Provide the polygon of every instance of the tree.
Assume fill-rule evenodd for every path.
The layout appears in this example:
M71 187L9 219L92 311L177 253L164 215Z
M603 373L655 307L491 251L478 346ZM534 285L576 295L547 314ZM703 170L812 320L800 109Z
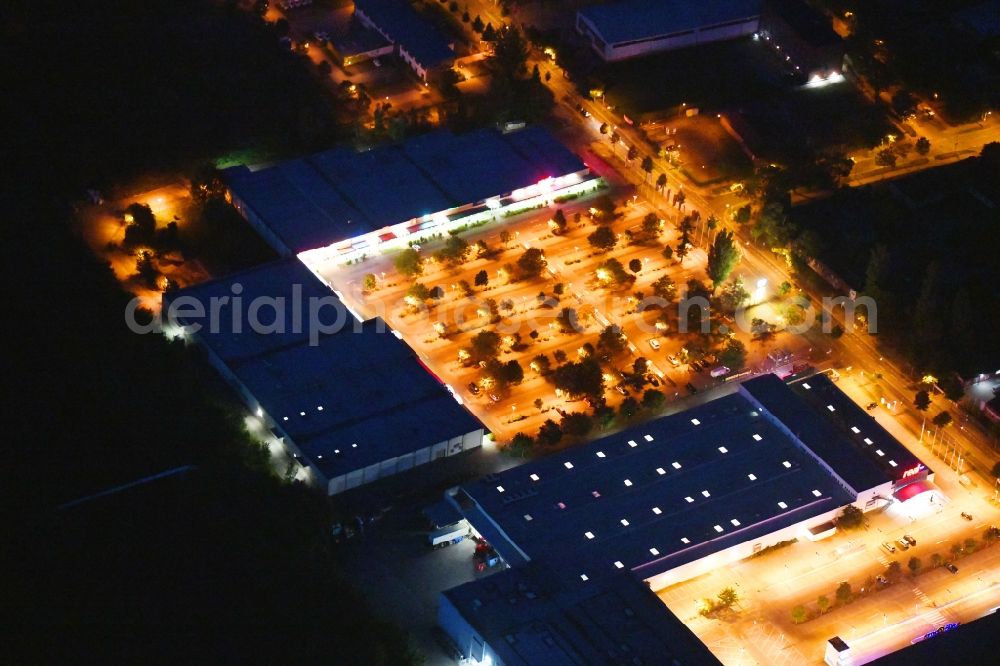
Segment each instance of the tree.
M672 247L668 245L665 245L661 252L661 255L665 260L670 261L673 259L674 251Z
M890 148L886 148L877 152L874 160L876 165L881 167L894 168L897 163L897 153Z
M435 259L450 266L455 266L460 264L466 260L470 251L469 244L463 239L455 235L451 235L446 241L444 247L435 254Z
M648 368L649 362L647 358L643 357L637 357L633 363L633 373L640 376L644 375L648 372Z
M618 260L612 257L599 264L595 270L595 274L600 282L607 284L614 284L618 286L635 283L635 276L629 274Z
M515 385L519 384L524 380L524 374L523 369L517 360L511 360L499 365L496 370L496 379L504 385Z
M913 335L911 339L913 343L915 351L921 354L925 354L939 346L942 340L943 330L940 304L942 289L939 265L937 261L932 261L927 267L918 297L913 310L912 327Z
M551 370L551 363L548 357L544 354L539 354L533 358L530 364L531 369L543 376L548 374Z
M744 368L746 361L746 348L742 342L734 338L729 341L726 346L719 355L719 362L723 365L735 371Z
M602 371L599 364L591 356L581 361L566 363L555 369L551 376L556 387L575 397L586 396L598 397L602 395L604 390Z
M915 148L917 153L922 156L926 156L930 152L931 146L930 141L925 137L919 137L915 144Z
M794 624L798 624L803 623L807 618L807 611L803 605L797 605L791 609L791 618Z
M547 419L540 428L538 433L537 440L543 444L554 445L560 441L563 435L561 427L551 419Z
M821 614L825 613L828 611L831 604L830 600L824 595L820 595L817 599L817 605L819 610Z
M332 71L332 66L329 61L324 59L319 62L317 66L319 72L321 76L325 77L329 77Z
M476 15L472 22L472 26L475 32L480 33L484 32L485 26L480 16Z
M478 287L484 287L488 285L489 279L488 274L486 270L481 270L476 273L474 280L474 284Z
M835 596L839 604L844 604L849 603L853 595L853 591L849 582L843 580L836 589Z
M953 420L949 412L943 411L938 414L932 419L932 423L939 428L945 427L952 423Z
M653 159L648 155L643 158L641 162L641 166L642 170L646 173L646 178L647 182L650 178L654 167Z
M608 226L600 226L586 238L591 246L598 250L606 252L614 248L617 242L617 238L613 231Z
M613 151L616 151L617 144L621 141L621 137L618 131L614 129L610 136L610 142L612 143Z
M755 223L751 229L751 235L754 241L766 247L783 247L787 245L791 235L792 227L788 221L784 204L779 202L771 202L766 204L758 215Z
M553 356L556 362L561 364L567 360L567 356L565 351L561 349L558 349L553 352Z
M584 437L590 433L593 428L593 420L591 416L585 413L569 413L564 416L561 421L561 427L564 434L572 436Z
M911 576L916 576L920 571L923 565L921 559L913 555L909 560L907 565L910 572Z
M362 286L364 291L369 292L374 291L377 286L377 277L372 273L367 273L364 277Z
M885 572L885 576L889 581L894 582L900 579L902 575L902 565L897 561L891 561L887 567Z
M746 289L741 277L737 277L724 287L719 298L722 309L727 312L733 313L738 309L747 304L750 300L751 295Z
M513 437L510 443L511 452L522 457L533 448L535 441L532 437L522 432L518 432Z
M641 228L644 234L649 238L657 238L662 232L662 224L656 213L648 213L643 219Z
M512 239L512 235L509 230L505 229L500 231L499 236L500 241L505 247L509 244Z
M676 296L677 289L673 280L667 275L663 275L651 284L654 295L667 301L672 301Z
M581 332L582 328L579 323L576 311L570 307L566 307L561 309L556 319L562 333L577 332Z
M707 273L713 284L713 289L718 289L730 275L740 258L740 253L737 243L734 239L732 232L723 230L716 237L708 252Z
M614 353L620 353L625 349L626 341L625 335L619 326L615 324L611 324L603 329L599 335L598 340L598 348Z
M938 553L933 553L930 557L930 563L933 568L937 568L943 565L945 561L944 557Z
M643 393L642 400L642 404L643 408L653 411L659 410L666 403L666 397L661 391L654 389L648 389Z
M552 220L555 223L557 232L560 234L565 232L567 228L568 224L567 220L564 213L563 213L562 209L557 209L554 214Z
M156 229L156 222L155 217L149 205L138 203L132 203L125 210L124 217L126 224L124 242L125 247L134 247L140 245L151 245L154 240Z
M136 273L144 285L151 289L157 289L157 281L160 275L155 263L153 252L148 250L143 250L138 253L136 264Z
M528 46L521 31L515 27L508 25L498 32L493 58L498 68L499 74L509 80L514 80L525 75L528 55Z
M966 554L971 554L977 550L979 546L978 541L974 538L970 538L965 539L964 546L964 550Z
M667 183L667 177L665 173L660 173L656 181L656 187L658 191L662 191L665 187Z
M751 220L751 206L747 204L735 210L733 220L739 224L745 224Z
M739 601L739 594L731 587L727 587L720 591L717 597L722 606L727 608L737 604Z
M499 353L501 342L501 336L492 330L483 330L476 334L470 341L472 356L474 362L487 361L496 359Z
M423 260L417 251L411 247L400 252L394 259L394 264L397 270L406 277L411 279L422 275L424 264Z
M468 298L472 298L475 292L470 284L465 280L460 280L458 284L460 290L464 296Z
M630 271L637 274L642 268L642 262L638 258L634 258L629 261L628 267Z
M638 149L634 146L630 146L627 152L626 158L627 162L631 162L638 157Z
M963 552L963 547L961 543L957 542L950 545L950 552L953 560L961 556Z
M837 526L847 529L853 529L861 526L864 521L864 515L861 509L852 504L845 506L837 520Z
M916 393L914 404L915 408L921 412L925 412L929 408L931 401L928 391L922 390Z
M528 248L517 261L517 264L521 277L528 279L538 277L546 266L546 262L542 250L535 248Z
M943 390L945 397L949 400L957 402L964 397L964 386L957 376L953 373L947 373L938 383L939 387Z
M685 222L681 227L681 235L674 253L678 259L678 262L682 264L684 259L689 252L692 246L690 235L691 227L686 218L685 217Z
M627 420L632 418L638 414L640 410L640 405L633 397L629 396L624 399L619 407L619 412L622 417Z
M609 125L606 123L601 123L599 130L600 134L605 135L607 135L609 131Z
M496 41L497 37L496 32L491 22L487 24L482 33L482 40L486 42L492 42Z
M996 462L993 466L991 470L991 474L996 478L1000 479L1000 462Z
M431 298L431 292L429 288L418 282L409 287L406 293L406 300L412 305L417 305Z

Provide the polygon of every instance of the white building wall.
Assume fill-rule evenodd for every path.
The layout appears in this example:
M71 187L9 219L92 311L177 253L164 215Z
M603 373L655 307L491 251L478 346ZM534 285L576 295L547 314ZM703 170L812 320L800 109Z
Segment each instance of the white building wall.
M607 43L600 34L599 30L582 14L577 15L577 30L591 41L592 48L606 61L617 61L647 55L652 53L689 47L701 44L748 36L758 31L760 21L758 16L712 26L706 26L686 31L627 42Z
M364 235L339 241L328 246L305 251L298 254L298 258L315 273L315 267L332 261L344 263L360 258L407 247L409 243L440 233L502 217L506 213L552 204L556 198L595 191L603 185L599 177L589 177L589 169L550 180L552 188L532 186L508 195L514 200L505 205L496 204L496 208L489 208L465 215L455 215L465 209L471 209L487 203L479 202L467 204L457 208L426 215L381 228ZM410 233L409 227L422 222L427 228ZM390 232L396 236L392 240L382 241L380 236ZM498 195L497 199L506 199L505 195Z
M801 541L809 539L809 528L826 522L838 516L842 509L838 508L774 532L758 539L749 540L681 566L645 579L653 592L726 566L748 557L762 549L780 542L797 538Z
M502 666L504 663L483 638L459 612L443 593L439 596L438 619L438 624L452 640L470 665L489 664L497 666Z

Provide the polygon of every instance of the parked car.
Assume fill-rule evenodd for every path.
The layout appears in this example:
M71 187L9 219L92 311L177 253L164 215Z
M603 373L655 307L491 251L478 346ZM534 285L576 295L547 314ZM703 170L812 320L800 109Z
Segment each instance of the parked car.
M873 402L870 402L865 408L869 411L873 410L877 408L877 403Z
M889 582L887 578L886 578L882 575L876 575L876 580L878 584L884 586L889 584Z
M904 534L902 538L904 540L911 546L913 546L917 545L917 541L911 536L907 534Z
M668 355L667 357L668 361L671 365L675 367L679 367L681 363L680 362L674 355Z
M899 546L901 550L906 551L910 547L908 542L901 538L896 541L896 542Z
M973 520L973 516L967 512L963 512L960 514L962 518L968 521L972 521Z
M699 373L703 371L703 366L697 361L691 361L689 364L690 366L694 371Z
M480 391L478 385L474 382L470 382L467 387L469 391L472 395L479 395Z
M651 374L646 376L646 378L649 383L654 387L658 387L660 384L659 380L653 375Z
M615 386L615 390L621 394L621 395L625 396L629 395L627 390L624 386L623 384L619 384Z
M686 385L686 387L687 391L692 394L696 394L698 392L697 388L691 383L689 381Z
M956 574L958 571L958 567L956 566L952 563L947 563L945 566L946 569L953 574Z
M885 549L888 553L892 554L896 553L896 548L892 543L888 542L883 542L881 545L883 549Z
M490 392L488 396L490 400L494 403L498 403L501 399L499 395L493 392Z
M654 338L653 339L649 339L648 342L649 346L654 350L659 350L660 348L660 342Z

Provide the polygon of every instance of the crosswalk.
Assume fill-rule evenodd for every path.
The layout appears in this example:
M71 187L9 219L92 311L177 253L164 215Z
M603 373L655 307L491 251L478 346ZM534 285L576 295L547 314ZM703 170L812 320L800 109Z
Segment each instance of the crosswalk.
M932 599L918 587L914 586L912 589L914 594L926 610L920 615L924 620L936 628L949 623L950 621L936 606Z

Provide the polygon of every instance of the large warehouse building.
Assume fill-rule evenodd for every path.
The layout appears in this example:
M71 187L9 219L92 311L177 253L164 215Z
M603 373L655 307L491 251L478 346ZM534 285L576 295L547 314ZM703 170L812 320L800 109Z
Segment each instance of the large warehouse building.
M642 583L624 572L599 583L562 582L546 567L533 564L444 591L439 606L438 621L452 639L457 649L473 663L510 666L533 664L659 664L705 666L719 663L706 646Z
M359 323L342 304L299 260L293 257L219 280L164 295L164 312L174 326L200 326L188 335L203 346L210 362L242 398L248 408L303 467L311 482L334 494L482 445L484 426L457 401L451 390L426 371L412 351L379 318ZM308 325L318 318L324 326Z
M578 11L576 30L590 40L592 48L606 61L614 61L750 35L757 32L760 20L760 0L702 0L694 2L687 0L623 0L615 3L586 6Z
M657 590L741 559L769 546L793 538L819 539L833 532L831 522L848 503L867 511L890 503L928 499L934 495L926 467L822 374L790 387L771 374L746 381L735 393L570 450L516 467L460 488L450 500L511 567L537 561L551 566L565 580L597 580L626 569Z
M263 168L233 167L222 172L231 201L258 232L282 256L298 255L309 266L328 261L346 261L416 242L431 235L489 220L510 212L550 203L557 197L593 190L600 182L578 158L542 128L530 127L505 134L490 128L459 135L444 131L418 136L400 144L380 147L360 153L342 147Z

